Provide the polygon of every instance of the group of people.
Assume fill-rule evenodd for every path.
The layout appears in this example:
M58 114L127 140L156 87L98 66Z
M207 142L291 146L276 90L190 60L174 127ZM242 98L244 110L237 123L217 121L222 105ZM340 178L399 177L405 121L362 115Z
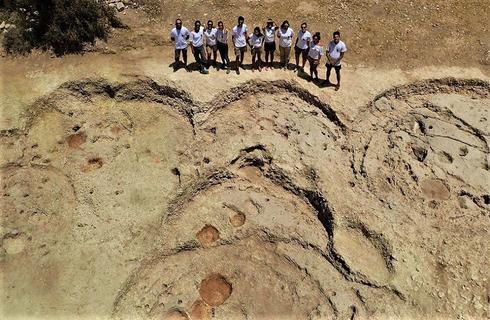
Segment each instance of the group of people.
M279 41L280 68L288 69L291 51L295 34L287 19L279 27L269 18L264 28L255 27L250 37L244 17L239 16L237 25L232 28L231 35L235 57L235 70L238 75L243 65L245 52L250 48L252 56L252 71L256 70L260 71L272 69L276 47L276 37ZM187 49L190 43L191 50L202 74L207 74L211 65L217 69L222 68L230 74L231 65L228 50L229 31L225 27L223 22L219 21L216 29L212 20L208 20L206 29L199 20L195 21L194 28L191 32L182 25L182 19L177 19L171 33L171 39L175 44L175 53L174 72L179 68L181 53L183 58L184 68L188 71ZM294 46L295 66L294 70L302 73L308 60L310 74L309 81L319 81L317 68L325 51L320 43L321 37L319 31L312 35L308 30L307 22L301 24ZM323 84L330 85L330 80L331 69L335 70L337 79L336 90L340 88L340 78L341 62L347 49L345 43L340 40L340 31L334 31L332 39L326 47L326 79ZM218 51L222 61L221 67L217 62ZM265 52L265 61L262 60L262 56Z

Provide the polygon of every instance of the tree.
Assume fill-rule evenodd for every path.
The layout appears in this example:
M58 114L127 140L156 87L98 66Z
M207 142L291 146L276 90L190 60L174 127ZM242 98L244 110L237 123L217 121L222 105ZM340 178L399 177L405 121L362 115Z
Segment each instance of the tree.
M82 51L85 44L90 43L94 44L97 39L107 40L111 27L123 27L122 23L116 16L115 10L109 7L104 3L94 0L10 0L9 4L16 13L16 28L9 30L5 36L3 46L8 53L21 52L28 52L33 48L40 48L46 50L51 50L58 55Z

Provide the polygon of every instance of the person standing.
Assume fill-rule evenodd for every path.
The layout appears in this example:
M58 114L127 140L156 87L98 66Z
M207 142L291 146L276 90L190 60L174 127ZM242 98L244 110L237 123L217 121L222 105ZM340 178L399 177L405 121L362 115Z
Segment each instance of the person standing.
M301 25L301 29L298 34L295 45L295 52L296 70L299 71L299 70L304 71L304 69L308 55L309 46L312 39L312 35L307 29L307 23L303 22ZM302 64L301 69L299 65L299 60L300 54L302 57Z
M294 33L293 29L289 27L291 26L287 20L282 23L280 28L277 33L277 37L280 39L279 42L280 58L281 66L285 71L287 68L289 63L289 59Z
M204 32L204 36L206 52L207 56L207 67L209 68L211 64L211 60L213 65L216 69L217 49L217 30L218 29L214 28L213 22L214 21L210 20L207 23L207 27ZM212 61L211 58L211 54L213 55L213 59Z
M275 33L277 28L275 24L271 18L269 18L266 25L263 29L264 35L264 47L265 55L266 71L268 68L272 69L273 67L274 53L276 49L275 37ZM270 56L270 60L269 62L269 58Z
M248 28L244 21L244 17L240 16L238 19L238 23L232 30L232 39L234 44L234 48L236 59L236 70L237 74L240 74L240 67L243 68L244 53L247 51L247 47L248 35L247 36Z
M196 61L199 65L201 73L205 74L209 73L205 65L206 62L204 44L204 29L201 25L200 20L196 20L194 30L190 32L191 46L192 52Z
M252 54L252 70L253 72L255 68L258 69L260 73L262 70L262 62L261 58L263 49L264 37L264 36L261 32L260 27L255 27L252 35L250 41L251 50Z
M217 38L217 47L220 54L221 59L223 63L223 68L227 69L226 73L229 74L230 72L230 62L228 54L229 49L228 44L228 30L225 29L222 21L218 21L218 28L216 36Z
M330 41L327 47L327 60L328 60L326 64L327 70L325 83L329 85L331 84L329 80L332 68L334 68L336 73L337 80L336 89L334 90L338 91L340 87L341 75L340 76L341 64L341 60L343 59L344 55L347 50L346 46L344 42L340 40L340 32L336 30L333 34L333 40Z
M323 49L321 45L319 43L321 39L320 34L321 33L317 32L312 36L312 41L309 46L308 57L309 64L310 68L310 81L317 81L319 80L318 76L318 72L317 69L320 62L321 57L323 54Z
M175 23L175 27L171 31L171 36L170 34L171 41L175 42L175 61L173 67L174 72L178 70L178 66L180 63L180 54L182 53L185 70L189 71L187 67L187 48L188 46L187 41L190 35L189 30L185 27L182 26L182 19L176 19Z

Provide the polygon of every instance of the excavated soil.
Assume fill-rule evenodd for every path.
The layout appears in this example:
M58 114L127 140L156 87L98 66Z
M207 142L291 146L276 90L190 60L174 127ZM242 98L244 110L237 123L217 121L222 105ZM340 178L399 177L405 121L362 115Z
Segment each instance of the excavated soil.
M144 78L116 84L98 78L68 82L37 100L24 112L22 128L2 131L1 139L2 297L5 317L72 317L76 315L120 319L285 319L486 318L490 317L488 272L490 213L490 84L484 81L446 78L422 81L395 87L376 96L349 119L341 115L339 111L295 81L250 81L217 94L211 102L197 102L185 91Z

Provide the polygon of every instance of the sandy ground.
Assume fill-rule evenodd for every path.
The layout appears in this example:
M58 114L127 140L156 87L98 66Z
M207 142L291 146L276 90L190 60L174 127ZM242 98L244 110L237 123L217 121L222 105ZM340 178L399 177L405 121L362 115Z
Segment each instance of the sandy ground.
M367 67L346 60L341 91L316 86L290 71L252 72L246 69L240 76L212 70L209 75L171 70L171 48L163 46L105 54L91 53L55 58L45 54L0 59L1 165L1 317L7 319L25 318L204 319L484 319L490 316L489 272L490 156L490 79L486 66L426 66L410 69Z

